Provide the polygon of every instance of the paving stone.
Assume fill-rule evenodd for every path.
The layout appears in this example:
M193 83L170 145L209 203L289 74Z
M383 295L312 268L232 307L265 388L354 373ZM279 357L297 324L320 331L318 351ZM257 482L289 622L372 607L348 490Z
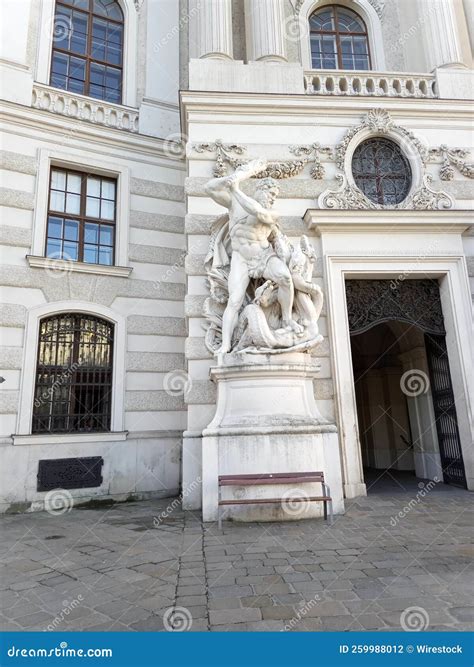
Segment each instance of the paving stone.
M257 607L261 608L263 607L267 607L273 604L272 596L264 595L258 596L252 596L248 597L240 598L240 602L243 607Z
M213 598L220 597L242 597L251 595L254 593L250 585L245 586L231 585L229 586L214 586L216 587L209 586L209 597Z
M448 609L450 615L454 617L456 620L464 622L474 622L474 606L466 606L464 607L452 607Z
M293 618L297 615L293 607L280 605L274 605L276 606L265 607L261 609L262 615L263 620L285 620Z
M222 625L252 621L258 621L262 620L262 615L260 609L247 607L246 608L226 610L212 611L209 612L209 616L211 625Z
M208 605L210 610L231 609L239 608L242 606L241 601L249 598L236 598L217 598L209 600Z

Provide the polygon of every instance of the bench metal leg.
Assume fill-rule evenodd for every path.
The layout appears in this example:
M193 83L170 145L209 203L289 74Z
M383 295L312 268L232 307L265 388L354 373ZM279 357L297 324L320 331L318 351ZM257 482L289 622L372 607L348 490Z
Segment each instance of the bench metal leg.
M221 500L221 488L219 485L218 490L218 506L217 510L218 518L218 529L222 531L222 520L221 509L221 505L219 504Z
M332 500L328 501L324 501L324 517L326 521L329 517L329 525L333 525L333 511ZM324 495L331 497L330 487L324 482L322 483L323 491ZM327 508L327 504L329 507L329 514Z

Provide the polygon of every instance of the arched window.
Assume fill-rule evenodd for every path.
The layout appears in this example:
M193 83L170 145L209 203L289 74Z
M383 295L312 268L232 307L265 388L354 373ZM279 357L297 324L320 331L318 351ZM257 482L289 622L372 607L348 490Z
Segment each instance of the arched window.
M409 162L401 150L397 143L384 138L377 137L361 142L354 152L352 160L352 172L356 184L369 199L375 203L382 205L395 205L401 203L407 196L410 190L412 182L412 173Z
M114 325L106 320L94 316L78 313L63 313L40 320L40 325L33 413L32 433L58 433L101 432L110 430L112 385L112 368Z
M370 54L367 30L363 20L353 11L345 7L334 5L323 8L312 14L309 20L310 28L312 67L318 69L369 70L371 66Z
M123 13L117 0L56 0L54 24L53 47L50 82L52 86L115 103L122 103L122 79L124 28Z

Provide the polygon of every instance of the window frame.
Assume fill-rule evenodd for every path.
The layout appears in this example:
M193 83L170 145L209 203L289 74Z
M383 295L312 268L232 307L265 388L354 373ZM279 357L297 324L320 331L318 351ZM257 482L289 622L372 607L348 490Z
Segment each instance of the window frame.
M137 70L138 54L136 46L138 38L138 30L139 26L137 9L133 0L118 0L124 16L124 34L123 57L122 86L122 105L137 109ZM45 27L39 34L39 42L38 57L36 61L35 81L50 87L50 74L52 58L54 29L55 4L53 0L43 0L41 10L40 25ZM115 103L105 101L61 89L52 88L56 90L63 90L64 94L86 100L95 100L96 104L101 104L114 106Z
M115 262L117 233L117 205L118 179L116 178L93 173L89 173L52 164L50 167L48 199L48 204L44 250L44 256L47 257L49 217L61 217L75 220L79 222L78 247L78 260L64 260L66 261L74 261L99 266L114 266ZM59 170L69 174L75 175L81 177L80 208L79 214L56 211L51 209L52 176L54 170ZM85 230L85 225L88 221L94 224L106 225L114 229L114 242L112 248L112 260L111 264L107 264L88 262L84 262ZM114 214L113 220L108 220L101 218L96 218L86 214L87 200L87 180L89 176L94 176L113 183L115 187Z
M40 318L38 324L38 335L33 407L31 431L33 435L63 434L65 435L87 433L109 433L111 425L112 393L115 379L113 375L113 362L115 331L114 323L96 315L72 311L67 313L63 312ZM35 420L52 420L63 415L54 412L54 400L48 401L51 405L51 412L44 416L35 413L38 383L39 378L42 368L46 368L45 364L40 364L41 342L41 331L43 323L54 320L60 320L61 316L73 319L72 339L71 350L70 382L60 383L66 385L70 391L70 396L68 400L68 414L63 416L70 418L78 417L80 421L85 416L69 412L76 402L77 389L86 384L77 379L82 370L74 367L77 365L81 338L83 330L78 324L82 318L87 318L91 321L104 323L110 327L110 339L108 343L109 351L109 364L106 369L95 367L91 370L96 378L96 372L101 370L110 377L109 382L93 383L97 386L106 388L108 403L106 413L100 413L101 419L106 421L106 427L97 429L51 430L39 430L34 428ZM54 376L53 386L57 382L55 369L49 373L49 377ZM57 360L57 351L60 345L58 336L54 348L56 352L55 356ZM50 368L57 368L50 363Z
M16 426L16 432L13 436L13 445L43 444L52 445L69 445L82 442L111 442L127 439L127 433L124 429L125 418L126 342L126 317L115 310L99 304L71 299L71 300L43 304L28 309L24 340L19 407ZM32 421L36 379L36 367L38 354L40 323L44 318L62 313L80 313L101 318L114 324L114 348L113 346L111 416L109 432L53 433L32 434Z
M50 149L40 149L34 211L33 212L33 238L31 254L26 256L30 266L41 267L54 266L61 269L62 263L67 271L128 277L133 269L129 265L129 243L130 193L130 171L128 167L98 159L95 154L70 147L67 153ZM47 219L49 203L49 189L51 167L56 167L108 178L116 179L116 231L114 261L114 265L92 264L83 262L52 259L45 257L47 230Z
M354 10L364 21L368 31L368 36L372 59L372 71L386 71L386 60L384 43L384 39L381 20L370 0L338 0L337 4L348 7ZM311 51L311 45L309 37L309 19L314 12L332 3L327 0L303 0L299 10L298 19L300 24L301 50L301 58L303 67L305 71L313 71ZM335 70L327 70L333 72Z
M363 17L353 9L344 5L334 4L330 4L316 9L310 15L308 21L315 15L328 9L332 9L334 13L334 20L335 30L331 31L320 31L314 30L310 24L309 35L312 69L352 71L372 71L372 59L371 50L368 27ZM368 70L350 69L344 68L342 63L343 57L341 42L341 34L344 36L354 37L355 36L364 37L367 45ZM314 66L312 53L311 38L313 34L322 36L327 35L335 37L336 45L337 67L333 68L317 68ZM338 12L340 9L349 11L356 15L361 22L364 28L364 32L343 32L339 31ZM352 53L353 58L356 54Z
M85 65L84 93L80 93L64 88L58 88L72 95L79 94L105 103L116 104L123 104L124 94L124 61L125 39L125 17L123 9L118 1L116 0L122 14L122 21L102 16L93 12L93 4L94 0L88 0L88 10L81 9L69 4L63 0L54 0L54 21L56 21L56 7L62 7L74 11L79 12L87 16L88 30L86 49L85 54L79 54L72 51L56 47L54 43L54 34L51 49L51 56L49 76L49 85L52 85L54 53L56 52L68 56L75 57L84 61ZM116 65L94 58L92 54L92 21L94 17L122 26L122 39L120 65ZM111 67L120 71L120 99L117 101L91 95L90 92L90 75L92 62L107 67Z

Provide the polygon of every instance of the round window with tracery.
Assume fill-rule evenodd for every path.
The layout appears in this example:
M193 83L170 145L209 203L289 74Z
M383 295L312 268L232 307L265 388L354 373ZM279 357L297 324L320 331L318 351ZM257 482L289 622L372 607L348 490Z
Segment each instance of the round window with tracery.
M378 205L395 205L401 203L407 196L410 190L412 181L412 174L409 162L398 145L394 142L384 138L372 138L361 143L354 152L352 162L352 172L356 184L369 199Z

